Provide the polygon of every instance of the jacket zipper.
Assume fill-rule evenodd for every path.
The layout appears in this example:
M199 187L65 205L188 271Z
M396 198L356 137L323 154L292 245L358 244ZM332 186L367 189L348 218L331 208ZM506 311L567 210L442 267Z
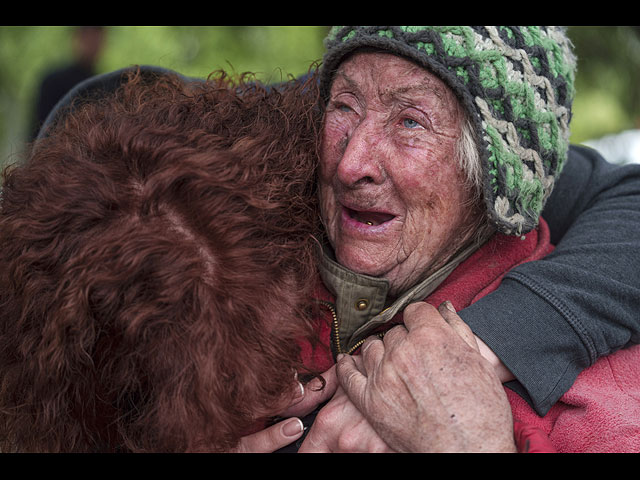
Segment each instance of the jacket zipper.
M333 317L332 326L334 345L337 354L341 354L344 353L350 355L356 350L364 343L366 339L362 339L349 349L346 352L342 350L340 337L339 330L339 324L336 311L334 306L329 302L322 300L318 300L319 303L327 307L330 311ZM384 335L384 332L381 332L377 334L381 339Z

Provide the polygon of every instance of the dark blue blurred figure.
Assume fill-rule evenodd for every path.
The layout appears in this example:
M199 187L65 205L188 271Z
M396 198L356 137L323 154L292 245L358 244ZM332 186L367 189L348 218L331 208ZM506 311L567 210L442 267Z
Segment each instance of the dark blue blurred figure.
M77 26L73 33L72 44L74 59L72 64L52 71L43 78L39 90L36 102L34 116L34 124L31 134L34 139L49 113L60 99L77 84L90 77L95 75L95 66L103 48L105 37L105 27L99 26Z

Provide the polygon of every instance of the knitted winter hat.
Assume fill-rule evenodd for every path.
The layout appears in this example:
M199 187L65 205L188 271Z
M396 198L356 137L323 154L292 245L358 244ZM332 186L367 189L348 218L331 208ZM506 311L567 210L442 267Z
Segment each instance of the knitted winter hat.
M568 155L571 106L574 94L574 78L576 62L564 28L556 27L385 26L345 26L333 28L325 41L326 51L320 71L320 86L324 99L328 98L334 73L346 56L358 48L373 47L406 57L438 76L454 91L468 113L477 133L483 170L484 194L489 217L499 231L508 234L523 234L536 227L538 218Z

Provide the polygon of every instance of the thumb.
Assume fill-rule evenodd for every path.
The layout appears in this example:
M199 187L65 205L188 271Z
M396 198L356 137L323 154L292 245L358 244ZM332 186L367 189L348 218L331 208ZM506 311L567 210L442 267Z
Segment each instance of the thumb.
M339 383L354 405L361 411L363 406L366 387L368 379L361 371L358 367L356 359L361 362L361 356L356 357L349 355L344 355L339 357L336 366L336 374Z

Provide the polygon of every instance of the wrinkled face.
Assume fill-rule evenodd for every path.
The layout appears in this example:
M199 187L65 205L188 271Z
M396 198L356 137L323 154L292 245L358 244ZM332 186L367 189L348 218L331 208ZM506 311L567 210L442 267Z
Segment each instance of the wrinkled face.
M339 263L355 272L389 279L394 295L410 287L440 266L469 238L465 233L471 223L470 193L464 187L455 152L463 118L462 108L451 90L439 79L414 63L391 54L367 52L354 54L342 64L335 76L327 108L322 141L320 179L321 209L328 236Z

